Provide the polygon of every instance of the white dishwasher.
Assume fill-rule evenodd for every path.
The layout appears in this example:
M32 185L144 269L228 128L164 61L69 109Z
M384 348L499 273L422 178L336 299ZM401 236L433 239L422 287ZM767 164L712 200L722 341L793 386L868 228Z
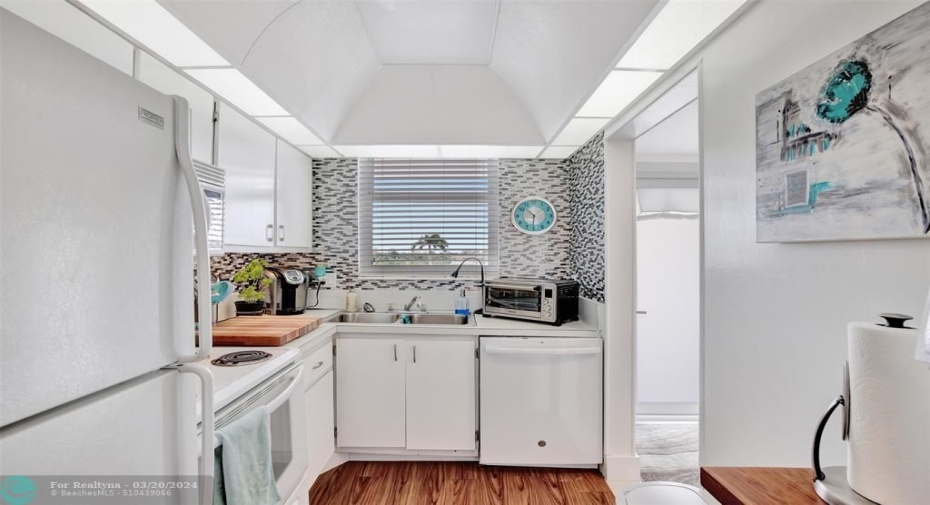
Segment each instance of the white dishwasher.
M599 465L603 460L602 427L602 340L598 338L500 337L481 337L479 366L480 382L480 463L488 465L575 467Z

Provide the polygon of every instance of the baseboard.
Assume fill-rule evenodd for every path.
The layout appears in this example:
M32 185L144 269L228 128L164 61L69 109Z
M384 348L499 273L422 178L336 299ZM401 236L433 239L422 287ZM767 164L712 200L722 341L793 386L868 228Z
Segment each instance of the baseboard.
M415 461L451 461L478 462L478 455L438 455L416 454L389 454L367 453L347 453L349 461L373 461L392 462Z
M324 473L345 463L349 461L349 456L343 453L335 452L328 462L321 471L320 473Z
M641 476L640 474L641 470L640 458L637 456L632 456L606 455L600 470L606 481L641 481Z

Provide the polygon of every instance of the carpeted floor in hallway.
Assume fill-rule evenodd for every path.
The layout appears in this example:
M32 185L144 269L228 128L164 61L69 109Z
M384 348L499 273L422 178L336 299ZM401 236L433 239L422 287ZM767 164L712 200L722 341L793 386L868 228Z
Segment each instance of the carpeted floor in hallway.
M698 447L698 423L657 422L653 423L636 423L636 449L639 454L642 468L641 473L643 481L670 481L699 486Z

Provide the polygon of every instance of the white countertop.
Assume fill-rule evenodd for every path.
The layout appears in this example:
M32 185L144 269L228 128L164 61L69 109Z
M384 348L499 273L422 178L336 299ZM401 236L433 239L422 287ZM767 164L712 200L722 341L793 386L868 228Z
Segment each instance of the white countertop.
M473 316L467 325L410 325L397 322L381 324L369 323L323 323L316 329L306 335L286 344L287 347L305 348L314 348L321 342L336 334L364 334L368 336L384 335L388 337L399 335L447 336L513 336L517 337L534 336L597 338L601 336L598 329L580 321L576 321L557 326L533 322L492 317ZM326 318L343 311L336 310L317 310L312 314Z
M412 325L399 323L377 324L340 323L324 322L316 329L280 347L269 347L256 348L275 354L274 358L258 364L235 367L225 367L209 366L214 374L214 406L218 409L245 393L296 359L301 354L306 354L332 339L337 334L394 337L398 334L408 336L440 336L447 335L452 337L507 336L521 337L534 336L593 338L601 337L598 329L580 321L569 322L560 326L494 317L473 316L468 325ZM210 354L212 360L224 353L251 348L247 347L216 347ZM305 314L327 318L343 311L337 310L315 309Z

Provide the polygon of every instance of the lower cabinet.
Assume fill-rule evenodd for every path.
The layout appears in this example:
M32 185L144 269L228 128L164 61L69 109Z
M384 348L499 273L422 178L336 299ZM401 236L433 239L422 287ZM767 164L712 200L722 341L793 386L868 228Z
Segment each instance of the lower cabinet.
M476 341L472 338L439 337L433 338L384 339L380 338L338 338L336 346L336 395L337 445L341 448L393 448L413 450L474 450L476 446Z
M305 403L308 433L307 431L309 462L309 475L315 475L320 474L335 451L334 432L334 372L330 370L309 387L305 393Z

